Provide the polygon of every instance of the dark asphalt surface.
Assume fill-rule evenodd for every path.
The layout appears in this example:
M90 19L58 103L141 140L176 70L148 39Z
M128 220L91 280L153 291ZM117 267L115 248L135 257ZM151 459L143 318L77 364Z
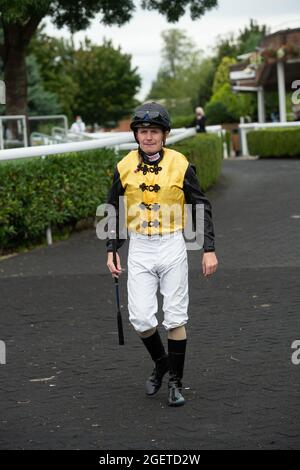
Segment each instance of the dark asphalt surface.
M122 277L121 288L126 346L119 346L117 339L114 285L106 267L105 243L98 240L93 229L74 234L70 239L0 261L0 300L1 320L0 339L6 342L7 363L0 365L0 449L145 449L149 450L182 449L300 449L300 366L292 363L292 343L300 338L300 160L228 160L223 162L222 175L218 183L207 195L212 203L219 268L213 277L205 280L201 274L202 252L190 252L190 300L187 354L184 381L186 405L177 409L166 406L167 381L156 396L149 399L144 393L144 381L152 370L152 364L144 347L128 322L126 304L126 273ZM127 247L121 253L125 265ZM166 336L160 326L165 341Z

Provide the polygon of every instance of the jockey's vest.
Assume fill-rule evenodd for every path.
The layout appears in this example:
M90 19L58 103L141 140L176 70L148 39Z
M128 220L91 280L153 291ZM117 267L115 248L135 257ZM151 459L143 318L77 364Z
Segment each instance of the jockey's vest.
M170 149L164 148L164 154L162 159L159 163L149 164L148 165L143 162L138 172L135 171L139 162L138 151L133 151L126 155L117 165L122 185L125 191L124 196L125 210L126 212L125 221L128 231L132 231L148 235L163 234L170 233L184 228L186 217L186 213L184 208L185 200L183 189L184 177L189 163L185 156L180 153Z

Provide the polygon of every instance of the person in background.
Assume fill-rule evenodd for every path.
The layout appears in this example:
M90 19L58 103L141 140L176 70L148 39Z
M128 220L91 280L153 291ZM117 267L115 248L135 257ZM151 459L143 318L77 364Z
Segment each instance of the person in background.
M195 110L195 118L189 126L186 127L195 127L197 133L206 132L205 125L205 123L206 119L204 111L202 107L196 107Z
M70 131L71 132L76 134L80 134L80 133L84 132L86 127L84 122L82 120L81 115L80 117L79 115L75 117L75 121L72 125Z

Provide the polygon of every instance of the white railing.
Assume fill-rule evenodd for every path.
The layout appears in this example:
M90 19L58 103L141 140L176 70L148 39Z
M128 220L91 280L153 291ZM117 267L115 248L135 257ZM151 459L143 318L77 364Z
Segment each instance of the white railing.
M250 131L254 130L258 130L272 128L281 128L298 127L300 126L300 122L296 121L294 122L283 122L261 123L254 123L240 124L239 127L240 132L241 148L242 156L249 156L249 153L247 139L247 133Z
M75 133L58 126L54 126L51 130L51 135L55 140L56 138L57 143L77 142L79 141L90 140L93 138L98 138L96 137L92 137L93 134L89 133L82 132L80 133Z
M166 141L166 145L171 145L177 142L193 136L196 134L195 128L185 129L187 128L182 128L178 129L174 129L170 134ZM135 142L131 142L133 143L127 143L121 144L118 146L118 150L134 150L138 148L138 144Z
M51 135L56 141L61 143L65 143L68 141L66 137L66 133L65 129L58 126L54 126L51 130Z
M107 147L114 147L122 143L128 142L128 137L121 135L109 138L87 141L71 142L65 143L22 148L8 149L0 151L0 161L5 160L12 160L31 157L36 157L59 154L73 152L77 152L102 148Z
M28 138L27 121L26 123L27 117L24 115L4 115L0 117L0 149L3 150L4 148L4 142L11 143L15 143L17 139L12 139L8 138L4 139L3 130L3 121L7 121L16 120L17 122L19 135L21 133L23 137L21 141L17 140L17 143L23 142L24 147L28 147ZM64 132L67 133L68 131L68 120L66 115L61 114L57 115L28 116L28 121L55 120L59 120L57 119L63 120L64 128ZM49 135L48 139L51 143L51 138ZM45 135L44 133L44 137L48 137Z
M59 115L51 115L33 116L29 116L28 119L30 121L37 120L35 121L48 120L46 121L53 120L62 120L64 124L64 125L65 132L68 132L68 119L66 115L62 114L57 114Z
M37 157L57 154L83 151L103 148L107 147L111 148L128 150L138 148L132 132L117 132L111 133L109 132L96 139L47 145L43 145L23 148L6 149L0 151L0 160L12 160L32 157ZM187 138L196 134L195 128L182 128L172 130L167 140L167 145ZM223 132L221 126L207 126L207 132L217 132L219 135Z
M33 146L48 145L61 143L61 140L53 136L49 136L49 135L38 132L32 132L30 136L30 145Z

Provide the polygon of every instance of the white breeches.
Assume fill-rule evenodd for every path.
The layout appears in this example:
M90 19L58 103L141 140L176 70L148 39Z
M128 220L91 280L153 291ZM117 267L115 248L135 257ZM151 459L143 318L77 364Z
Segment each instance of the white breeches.
M157 294L158 285L160 285L160 291L163 297L164 326L166 330L172 329L186 324L188 320L187 310L189 301L188 288L188 267L186 246L182 231L161 236L155 235L150 237L133 232L130 233L128 260L128 300L129 320L137 332L143 332L151 329L159 325L156 316L158 307Z

